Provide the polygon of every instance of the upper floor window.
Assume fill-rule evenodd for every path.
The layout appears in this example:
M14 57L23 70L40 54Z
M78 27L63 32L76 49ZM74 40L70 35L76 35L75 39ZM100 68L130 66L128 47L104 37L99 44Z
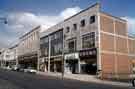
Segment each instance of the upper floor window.
M82 37L82 48L87 49L87 48L91 48L95 47L95 32L90 32L92 33L87 34Z
M77 30L77 24L73 24L73 29L76 30Z
M66 27L66 33L69 33L70 31L70 27Z
M91 16L90 19L90 24L94 23L95 21L95 16Z
M71 39L69 40L68 41L68 50L69 52L73 52L76 51L76 39Z
M84 19L82 20L81 21L80 23L82 28L83 27L85 26L85 20Z

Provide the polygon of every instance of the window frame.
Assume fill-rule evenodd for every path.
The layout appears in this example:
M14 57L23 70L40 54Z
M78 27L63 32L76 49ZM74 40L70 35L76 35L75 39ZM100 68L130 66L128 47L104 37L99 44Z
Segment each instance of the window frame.
M70 27L68 25L66 28L66 33L69 33L70 31Z
M92 32L88 33L84 35L82 35L82 49L85 49L94 48L96 44L96 38L95 40L96 33L95 32ZM88 47L89 46L91 45L91 47ZM86 46L87 44L87 47L85 47ZM92 42L93 42L94 43L92 43ZM88 44L88 43L89 43L89 44ZM90 44L90 43L91 43L91 44Z
M84 19L83 18L80 22L80 26L83 27L85 27L86 23L86 20Z
M94 15L90 16L90 24L91 24L95 23L96 19L96 17L97 16Z
M76 30L77 30L77 23L74 23L73 25L73 29Z

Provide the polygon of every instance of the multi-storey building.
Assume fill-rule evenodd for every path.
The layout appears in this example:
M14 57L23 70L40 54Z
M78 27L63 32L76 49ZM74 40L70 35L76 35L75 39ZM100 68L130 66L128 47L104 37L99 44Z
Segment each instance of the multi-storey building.
M110 15L107 13L101 11L100 8L100 4L96 3L88 8L68 18L52 27L48 29L42 33L40 39L41 39L40 46L41 52L39 65L40 70L45 71L61 72L63 67L62 65L64 64L64 72L67 73L75 73L96 74L98 71L102 78L129 78L131 73L132 73L132 60L135 60L135 39L131 37L128 36L127 21L124 20L120 18Z
M20 41L18 45L18 63L24 67L26 68L28 67L32 67L36 69L37 69L37 65L38 61L37 62L38 58L39 43L39 38L40 26L38 26L36 27L29 32L24 35L18 39L20 40Z
M7 66L12 67L14 65L16 65L17 56L16 53L16 45L11 48L5 48L1 49L0 59L0 63L1 67L9 67Z
M18 58L17 60L18 56L18 44L15 45L10 48L9 49L11 53L10 52L10 57L11 63L10 61L11 66L19 64L18 63Z
M55 31L48 35L47 35L40 39L40 43L41 53L40 57L42 58L43 56L43 59L39 62L40 64L40 70L45 71L43 70L47 71L45 70L51 71L49 70L53 71L57 71L60 72L63 70L61 69L62 63L62 59L63 55L62 57L63 45L63 29L58 29L60 30ZM43 64L45 63L46 65ZM48 68L46 67L49 66ZM46 32L45 33L46 35Z

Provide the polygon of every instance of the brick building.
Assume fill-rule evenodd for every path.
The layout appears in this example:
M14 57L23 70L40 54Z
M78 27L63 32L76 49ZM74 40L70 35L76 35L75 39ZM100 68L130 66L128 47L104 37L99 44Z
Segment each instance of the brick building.
M99 71L102 78L129 78L131 73L132 73L132 60L135 60L135 39L129 36L128 37L127 21L124 20L118 17L113 16L103 12L100 9L100 5L97 3L80 12L70 17L50 28L43 32L40 37L40 45L41 53L39 62L40 70L43 71L61 72L63 67L65 73L72 73L91 74L95 74Z

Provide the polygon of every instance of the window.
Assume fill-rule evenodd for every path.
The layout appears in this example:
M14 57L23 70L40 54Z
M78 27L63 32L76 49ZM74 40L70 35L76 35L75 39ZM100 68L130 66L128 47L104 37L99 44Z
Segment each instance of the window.
M41 39L40 43L41 41L40 48L41 52L41 56L48 56L49 50L49 40L48 36L46 37L41 38Z
M53 54L51 55L57 55L62 54L62 45L63 47L62 43L58 43L58 44L53 45L52 49L53 47Z
M85 20L83 20L85 19L81 20L81 27L84 27L85 25Z
M61 30L62 31L58 31L53 34L54 36L55 34L54 40L51 40L51 56L60 55L62 53L63 45L63 31Z
M76 39L70 39L72 40L68 40L68 50L69 52L73 52L76 51Z
M70 27L66 27L66 33L69 33L70 31Z
M91 16L90 19L90 24L94 23L95 21L95 16Z
M77 30L77 24L73 24L73 29L76 30Z
M91 48L95 47L95 32L92 32L88 34L83 36L82 39L82 48L85 48L83 49L87 48Z
M54 40L55 38L54 34L53 34L50 36L51 40Z

